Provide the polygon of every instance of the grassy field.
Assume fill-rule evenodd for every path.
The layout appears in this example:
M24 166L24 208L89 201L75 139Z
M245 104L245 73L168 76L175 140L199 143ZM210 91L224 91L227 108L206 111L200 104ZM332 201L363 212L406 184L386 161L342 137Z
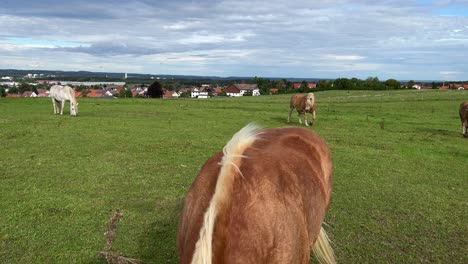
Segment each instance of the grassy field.
M50 99L0 99L0 263L105 263L98 253L104 248L104 234L109 217L116 207L123 212L113 249L127 256L143 260L147 263L176 263L175 240L178 219L186 192L206 159L221 149L234 133L251 121L266 127L286 126L289 95L236 98L216 98L205 100L95 99L81 98L78 117L54 116ZM462 138L458 110L460 102L468 99L467 91L329 91L316 93L318 104L317 121L311 129L324 138L331 148L334 162L334 186L331 207L326 221L339 263L468 263L468 139ZM298 125L295 114L291 125Z

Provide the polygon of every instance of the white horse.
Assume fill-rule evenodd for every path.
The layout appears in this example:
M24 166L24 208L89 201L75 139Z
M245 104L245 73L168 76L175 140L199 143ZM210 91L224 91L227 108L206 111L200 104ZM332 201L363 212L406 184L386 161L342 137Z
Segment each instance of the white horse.
M63 115L63 110L65 105L65 101L70 101L70 115L72 116L76 116L78 112L78 104L75 98L75 93L73 89L71 87L67 86L57 85L53 85L50 89L50 96L52 99L54 110L54 114L58 114Z

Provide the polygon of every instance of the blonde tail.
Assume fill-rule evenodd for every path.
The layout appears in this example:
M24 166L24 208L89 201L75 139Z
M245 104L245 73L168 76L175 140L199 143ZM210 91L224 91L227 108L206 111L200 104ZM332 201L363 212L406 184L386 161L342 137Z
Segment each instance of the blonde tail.
M331 242L330 241L323 227L321 227L319 236L312 248L314 254L319 262L319 263L324 264L332 264L336 263L334 252L329 242Z

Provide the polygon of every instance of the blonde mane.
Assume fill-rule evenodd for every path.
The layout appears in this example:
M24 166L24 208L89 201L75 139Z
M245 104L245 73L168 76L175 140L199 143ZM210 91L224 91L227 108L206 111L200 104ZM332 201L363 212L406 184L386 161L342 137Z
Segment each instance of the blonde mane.
M306 97L306 108L304 109L308 110L312 109L311 108L315 103L315 98L313 93L308 93Z
M214 193L207 211L205 212L199 238L195 246L194 253L191 264L212 264L212 243L214 227L217 215L225 209L230 200L232 191L233 183L237 174L242 174L239 168L241 161L241 159L245 157L243 154L246 149L252 145L254 141L258 138L260 127L254 124L249 124L236 133L223 149L224 156L220 162L221 168L218 177Z

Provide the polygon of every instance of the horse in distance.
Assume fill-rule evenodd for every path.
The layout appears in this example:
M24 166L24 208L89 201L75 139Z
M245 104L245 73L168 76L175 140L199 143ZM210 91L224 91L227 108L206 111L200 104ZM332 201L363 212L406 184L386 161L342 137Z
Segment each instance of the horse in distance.
M459 114L461 122L462 130L462 134L463 136L468 138L468 102L462 102L460 105L459 110Z
M78 113L78 104L75 97L75 93L73 89L71 87L67 86L57 85L53 85L50 89L50 96L52 100L54 110L54 114L58 114L63 115L63 111L65 104L66 101L70 101L70 115L75 117Z
M310 123L310 125L312 125L316 118L316 109L315 98L313 93L309 93L305 95L303 94L295 94L291 96L290 103L290 107L287 121L290 122L291 115L294 109L296 109L298 113L298 115L299 123L302 124L301 115L304 115L304 121L306 126L309 126L309 122L307 120L307 113L311 113L312 115L312 119L313 119Z
M332 188L332 164L330 151L325 142L314 133L304 128L296 127L261 129L254 125L248 125L235 134L222 151L215 154L208 159L195 179L186 197L184 207L179 220L177 239L177 251L180 263L186 264L215 263L309 263L311 249L321 263L335 263L334 254L322 225L326 213L329 207Z

